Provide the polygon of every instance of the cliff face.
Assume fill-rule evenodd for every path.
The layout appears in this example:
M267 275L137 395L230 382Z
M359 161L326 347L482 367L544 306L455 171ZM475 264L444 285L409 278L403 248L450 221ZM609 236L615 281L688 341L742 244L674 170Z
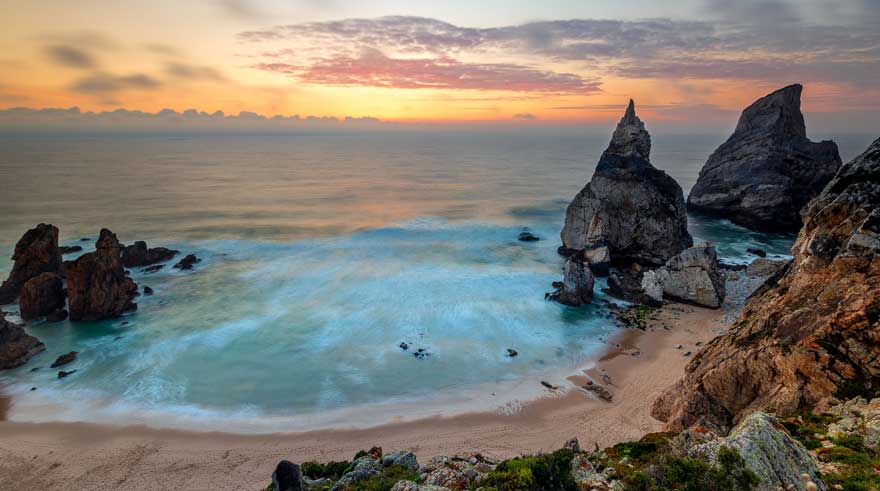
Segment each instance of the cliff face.
M793 248L794 259L753 296L730 331L712 341L687 365L685 377L655 402L653 414L674 430L688 427L697 423L727 429L754 411L767 410L784 414L861 393L876 393L880 387L880 208L880 142L879 138L863 154L844 166L805 211L803 227Z
M801 225L800 211L812 198L816 196L834 175L841 163L837 147L833 141L813 142L807 139L804 119L800 107L802 85L791 85L763 97L744 110L731 137L710 156L688 198L688 206L690 210L728 218L737 224L760 230L775 231L796 231Z
M602 262L635 262L648 265L662 265L671 257L693 244L687 229L686 208L681 188L673 178L653 166L649 160L651 141L642 121L637 117L631 100L625 114L618 124L607 150L603 153L590 183L576 196L567 209L565 224L561 236L564 248L572 253L581 254L590 262L596 272L607 271L607 264L597 264L596 257L603 257Z

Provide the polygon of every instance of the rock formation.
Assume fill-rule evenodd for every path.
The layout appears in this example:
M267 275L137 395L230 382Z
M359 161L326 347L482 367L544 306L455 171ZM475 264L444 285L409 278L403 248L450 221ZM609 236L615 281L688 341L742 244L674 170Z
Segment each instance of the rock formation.
M128 268L132 268L152 265L156 263L167 261L173 258L179 251L174 250L163 247L148 248L146 242L142 241L138 241L131 245L127 246L122 249L122 262L124 267Z
M21 291L19 302L21 318L25 320L33 320L48 316L55 318L64 317L58 314L65 309L65 293L61 276L55 273L44 273L27 281Z
M12 303L19 295L24 284L29 280L43 273L61 273L62 259L58 244L58 229L51 224L40 224L34 228L27 231L17 243L12 258L14 262L13 267L6 281L0 287L0 304Z
M0 311L0 369L8 369L17 367L22 365L35 355L43 351L45 348L44 344L34 337L27 334L22 326L13 323L6 320L4 312Z
M618 124L608 147L601 157L591 181L579 192L567 209L565 223L561 235L563 246L561 250L569 254L578 255L589 261L597 274L606 274L610 263L628 264L633 262L645 265L662 265L671 257L693 244L687 229L686 207L681 188L672 177L654 167L649 160L651 141L642 121L635 114L634 104L631 100L625 114Z
M194 265L195 264L202 261L194 254L190 254L186 256L173 266L173 268L183 270L192 270Z
M754 294L731 329L706 345L687 366L685 378L654 402L653 414L672 430L685 428L697 423L728 429L752 412L765 410L787 415L804 408L829 405L839 398L876 394L880 387L880 209L880 142L879 138L865 152L843 167L804 213L804 225L793 248L794 259L774 275Z
M593 297L593 291L595 279L588 262L577 257L571 257L566 260L564 271L564 277L562 285L556 293L554 293L555 300L563 304L571 306L580 306L591 302Z
M716 249L708 244L700 244L686 250L670 259L664 266L647 272L642 277L642 290L658 304L665 298L712 308L720 307L725 295L725 280L719 269Z
M842 164L836 144L832 141L812 142L807 139L804 119L800 109L802 85L791 85L763 97L744 110L732 135L710 156L688 198L689 210L726 218L738 224L754 229L774 232L798 230L801 225L800 213L803 207L822 190Z
M76 321L91 321L116 317L126 311L135 309L137 305L132 301L137 292L137 286L124 270L121 257L122 246L112 232L103 228L96 244L96 251L85 254L69 264L67 271L70 319Z

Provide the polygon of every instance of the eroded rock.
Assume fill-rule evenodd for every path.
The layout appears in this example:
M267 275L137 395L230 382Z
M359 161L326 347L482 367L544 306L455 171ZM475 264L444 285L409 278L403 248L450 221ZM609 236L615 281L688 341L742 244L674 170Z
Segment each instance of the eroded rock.
M27 334L22 326L6 320L4 312L0 311L0 369L10 369L23 365L35 355L45 350L45 345L35 337Z
M19 302L21 318L25 320L34 320L49 316L55 319L62 316L60 312L64 310L66 299L62 280L59 274L53 273L44 273L27 281L21 291Z
M0 304L6 304L14 302L19 295L24 284L29 280L43 273L52 273L61 274L62 264L61 252L58 246L58 229L53 225L41 223L34 228L27 231L16 244L12 258L14 262L13 267L8 277L0 287Z
M85 254L69 264L67 268L69 307L70 319L76 321L92 321L117 317L127 311L134 310L137 306L133 300L137 293L137 285L126 273L121 260L122 247L115 235L107 229L102 229L96 245L96 251Z

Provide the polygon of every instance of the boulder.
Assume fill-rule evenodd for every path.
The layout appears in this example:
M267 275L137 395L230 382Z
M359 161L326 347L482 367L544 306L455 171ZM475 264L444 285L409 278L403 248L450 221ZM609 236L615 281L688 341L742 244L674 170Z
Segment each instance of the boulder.
M61 273L62 265L61 253L58 246L58 229L51 224L39 224L34 228L27 231L17 243L12 258L14 262L13 267L8 277L0 287L0 304L6 304L14 302L19 295L24 284L29 280L43 273Z
M330 489L330 491L347 491L354 483L368 479L381 473L382 469L382 464L370 456L366 455L352 462L350 471L345 473Z
M786 416L807 408L833 405L841 394L876 393L880 388L880 240L880 168L880 138L862 154L844 166L804 213L804 224L792 249L794 257L765 282L751 297L730 329L704 346L686 366L684 378L668 390L655 402L652 414L673 431L697 424L728 429L755 411L766 411Z
M173 268L183 270L191 270L195 264L201 261L195 254L190 254L186 256L173 266Z
M787 434L774 416L760 412L751 415L734 428L727 437L719 438L692 447L689 453L715 463L721 447L726 447L737 450L745 462L745 466L761 478L755 491L775 491L779 489L803 489L805 473L818 489L822 491L829 489L821 478L815 461L803 445Z
M732 135L709 157L688 197L688 208L692 211L730 219L734 223L754 229L774 232L798 230L802 223L800 215L802 208L824 188L842 164L836 144L832 141L812 142L806 137L806 129L800 106L802 86L795 84L776 91L758 100L744 110Z
M651 139L642 122L635 114L634 103L630 101L625 114L619 123L606 150L601 157L591 181L577 195L568 207L561 236L564 252L592 250L607 247L607 253L601 250L589 253L603 259L591 258L593 264L620 263L637 263L656 266L664 264L668 259L692 245L692 239L687 230L686 206L681 188L673 178L653 166L649 160Z
M566 260L564 271L563 286L555 293L555 299L560 303L571 306L578 306L590 303L592 301L595 278L587 262L577 257L573 256Z
M67 267L69 305L70 319L76 321L92 321L117 317L127 311L134 310L138 306L132 301L137 293L137 285L126 273L121 260L122 247L114 234L106 229L102 229L96 245L96 251L85 254L71 263Z
M36 338L27 334L22 326L13 323L6 320L4 312L0 311L0 369L10 369L23 365L31 358L45 349L45 345Z
M152 265L156 263L167 261L173 258L179 251L169 249L162 247L148 248L146 242L142 241L136 241L133 245L125 246L121 252L123 266L127 268L132 268Z
M286 460L281 460L272 475L272 479L275 491L303 491L304 487L302 472L299 465L290 462Z
M519 241L528 242L540 241L540 238L529 231L526 230L519 233L518 238Z
M410 451L399 451L394 453L383 456L381 460L384 467L389 467L394 465L398 465L406 468L412 471L418 471L419 465L416 455Z
M658 302L665 298L711 308L716 308L720 307L725 295L725 278L720 272L715 248L707 244L700 244L686 250L670 259L663 267L644 273L642 280L642 288L647 296Z
M59 356L53 363L49 368L57 368L71 363L77 359L78 352L72 351L65 354Z
M25 320L33 320L49 316L56 318L61 314L57 313L64 310L66 300L62 278L56 273L44 273L27 281L21 291L19 302L21 318Z

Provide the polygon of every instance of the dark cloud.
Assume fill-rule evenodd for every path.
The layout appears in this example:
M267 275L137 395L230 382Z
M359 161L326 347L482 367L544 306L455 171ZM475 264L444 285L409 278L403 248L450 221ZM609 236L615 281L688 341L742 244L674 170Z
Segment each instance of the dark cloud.
M537 120L538 118L537 116L531 113L518 113L513 115L513 119L524 120Z
M176 78L194 80L204 80L221 81L226 79L220 71L212 67L206 66L193 65L182 63L170 63L166 65L166 72L171 76Z
M63 45L53 45L46 48L47 54L52 61L60 65L82 69L96 68L97 64L96 60L87 52L81 49Z
M70 88L75 91L84 93L101 94L107 94L129 89L152 89L161 86L160 82L150 76L140 73L121 76L101 72L100 71L76 81Z

